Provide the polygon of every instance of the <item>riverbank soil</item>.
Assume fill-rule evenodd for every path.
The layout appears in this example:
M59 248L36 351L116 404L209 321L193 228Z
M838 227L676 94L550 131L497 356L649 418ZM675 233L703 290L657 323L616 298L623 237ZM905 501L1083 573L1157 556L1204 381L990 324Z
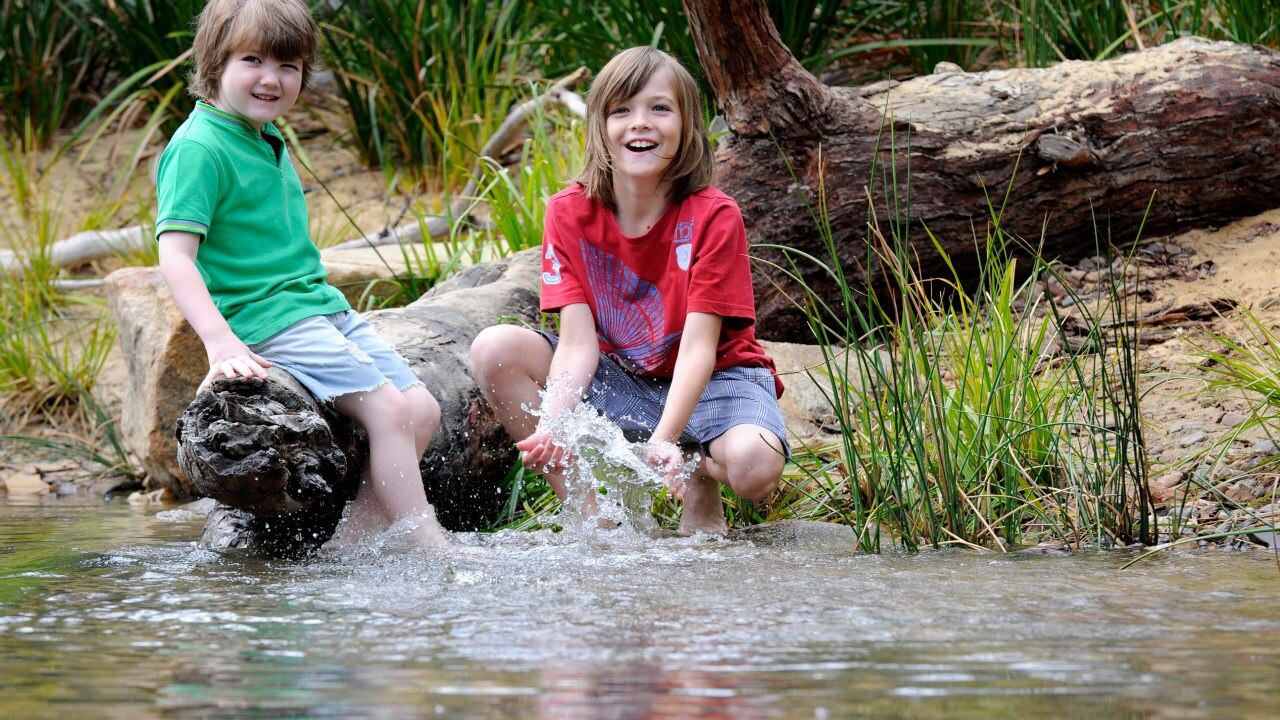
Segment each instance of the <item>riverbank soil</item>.
M1200 532L1235 528L1250 521L1237 507L1249 507L1273 524L1280 519L1275 496L1277 474L1265 462L1277 455L1277 446L1262 428L1231 438L1251 417L1253 402L1237 393L1207 391L1203 379L1210 373L1203 349L1222 350L1211 334L1227 335L1244 344L1257 344L1257 333L1249 334L1246 310L1269 332L1280 334L1280 282L1274 272L1280 257L1280 212L1280 208L1215 229L1199 229L1172 236L1143 238L1136 254L1136 269L1114 268L1127 278L1138 302L1142 410L1153 497L1164 512L1194 521ZM398 223L411 205L433 213L432 201L410 196L378 170L366 169L342 141L342 122L324 98L314 98L287 117L315 174L298 165L312 213L312 233L325 246ZM46 168L50 153L33 158L33 165L47 174L40 183L60 212L61 236L66 237L107 216L117 227L150 218L154 205L149 169L159 148L151 144L139 151L144 139L137 130L96 142L78 164L65 158ZM66 458L65 453L6 440L0 450L0 479L9 497L87 496L121 486L120 478L100 477L96 463ZM1081 298L1089 300L1113 268L1097 257L1064 269L1062 280L1070 289L1051 283L1047 288L1064 310ZM59 414L6 412L3 432L55 438L86 437L86 423L69 421ZM118 416L125 368L117 348L97 380L97 396L110 415ZM100 277L123 263L111 258L75 270L76 277ZM0 196L0 222L20 223L12 192ZM1274 542L1266 533L1225 543ZM122 179L118 168L135 156L135 168ZM114 216L103 210L106 202L119 209Z

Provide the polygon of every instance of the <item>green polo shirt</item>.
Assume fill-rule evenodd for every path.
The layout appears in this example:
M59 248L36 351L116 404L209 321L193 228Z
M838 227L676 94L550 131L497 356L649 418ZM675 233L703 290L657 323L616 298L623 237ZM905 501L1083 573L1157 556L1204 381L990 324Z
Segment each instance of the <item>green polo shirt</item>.
M308 215L301 184L290 161L282 135L271 122L258 129L245 120L200 101L171 139L159 160L157 183L158 200L156 237L168 231L190 232L201 237L196 264L218 309L238 337L249 345L266 339L303 318L346 310L350 307L343 294L325 282L327 273L309 236Z

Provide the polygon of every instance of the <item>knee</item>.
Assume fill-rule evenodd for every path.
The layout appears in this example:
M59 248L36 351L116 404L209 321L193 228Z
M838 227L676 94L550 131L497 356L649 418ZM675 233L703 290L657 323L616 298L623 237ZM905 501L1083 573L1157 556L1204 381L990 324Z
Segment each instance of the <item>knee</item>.
M405 392L404 395L408 402L411 410L415 438L420 445L425 445L439 428L441 420L441 411L439 403L431 392L421 386L417 386Z
M364 419L366 432L387 432L408 431L416 424L418 417L410 397L391 385L387 385L366 398L369 407Z
M728 483L737 495L750 501L762 501L768 498L779 486L786 459L771 446L762 442L756 442L744 447L729 448L723 462L727 471Z
M492 379L503 365L504 359L509 360L511 355L509 349L512 345L514 327L499 325L486 328L480 332L472 342L470 350L472 371L483 392L489 392Z

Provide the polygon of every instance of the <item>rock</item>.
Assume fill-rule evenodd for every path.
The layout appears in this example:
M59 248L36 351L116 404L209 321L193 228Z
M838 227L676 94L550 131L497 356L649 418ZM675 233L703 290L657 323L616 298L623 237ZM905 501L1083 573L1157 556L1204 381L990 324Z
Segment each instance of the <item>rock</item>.
M1206 433L1202 431L1195 431L1184 437L1179 442L1179 446L1185 448L1194 445L1203 441L1207 438Z
M823 362L822 348L816 345L761 341L767 353L774 361L786 389L779 403L789 432L803 444L822 445L838 441L840 429L834 412L827 398L832 393L829 376ZM849 358L845 369L846 355L839 352L833 361L842 373L847 372L849 385L856 388L861 386L862 380L856 357ZM888 363L887 353L880 351L869 355Z
M168 488L182 496L191 495L192 488L183 478L176 459L177 446L174 431L177 418L193 397L208 368L204 345L179 312L157 268L121 268L106 277L106 286L109 305L119 327L119 340L127 369L121 421L122 439L145 475L147 489Z
M169 504L173 502L177 499L174 493L167 488L159 488L157 489L145 492L140 491L131 493L127 498L128 504L132 506L148 506Z
M1236 411L1226 411L1218 420L1219 424L1227 428L1235 427L1245 422L1249 416L1244 413Z
M1160 476L1152 480L1149 485L1152 501L1156 506L1163 506L1168 504L1174 497L1177 491L1175 489L1185 481L1187 473L1180 471L1173 471Z
M807 547L829 548L853 551L856 546L856 537L852 528L848 526L834 523L800 520L781 520L732 530L727 534L730 539L751 541L772 546Z
M1263 484L1254 479L1246 478L1230 485L1222 493L1229 499L1240 506L1246 506L1259 498L1267 489Z
M19 471L0 480L0 485L10 496L23 495L37 495L52 492L51 486L47 483L36 473Z
M1267 530L1263 529L1256 532L1249 533L1247 537L1258 544L1273 549L1280 548L1280 538L1275 530Z
M206 518L218 505L217 501L210 498L200 498L200 499L184 504L180 509Z

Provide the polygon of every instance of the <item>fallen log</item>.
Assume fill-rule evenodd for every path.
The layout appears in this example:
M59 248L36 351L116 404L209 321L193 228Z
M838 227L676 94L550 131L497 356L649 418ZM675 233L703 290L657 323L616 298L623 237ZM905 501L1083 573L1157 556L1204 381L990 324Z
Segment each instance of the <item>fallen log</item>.
M346 419L318 406L303 388L286 375L274 373L268 380L220 379L193 401L178 421L179 461L186 479L201 493L222 503L224 509L211 514L205 532L206 545L222 547L255 545L279 554L316 547L330 537L346 501L354 494L367 445L360 431ZM539 256L536 248L507 259L469 268L406 307L368 313L369 322L394 345L441 404L442 424L421 462L425 488L442 524L450 530L475 530L493 519L504 502L499 484L516 460L515 449L481 397L470 373L469 350L472 339L485 327L510 319L537 320Z
M928 235L949 255L962 282L975 282L994 207L1004 234L1043 247L1042 255L1069 260L1095 253L1099 243L1128 243L1146 236L1223 223L1280 206L1280 53L1266 48L1188 38L1102 62L1065 62L1053 67L968 73L944 70L903 82L888 81L861 88L828 87L804 70L778 38L763 0L685 0L685 7L708 82L731 131L717 150L718 185L740 202L756 259L758 329L764 339L803 341L810 335L794 301L804 291L789 274L786 247L826 259L828 255L809 209L822 192L839 263L854 288L884 290L884 270L867 248L868 222L874 215L884 233L901 228L924 277L949 277L951 271ZM801 279L826 299L839 297L831 279L810 263L800 263Z

